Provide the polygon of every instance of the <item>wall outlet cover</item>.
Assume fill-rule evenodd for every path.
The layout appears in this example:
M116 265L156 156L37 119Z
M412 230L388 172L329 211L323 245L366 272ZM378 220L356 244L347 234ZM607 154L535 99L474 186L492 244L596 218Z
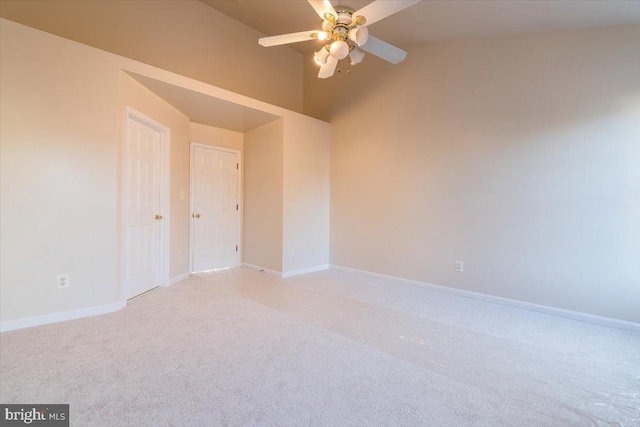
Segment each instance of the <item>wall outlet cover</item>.
M455 261L455 263L454 268L456 272L463 272L463 261Z
M57 288L61 289L65 289L70 287L70 275L68 274L57 275Z

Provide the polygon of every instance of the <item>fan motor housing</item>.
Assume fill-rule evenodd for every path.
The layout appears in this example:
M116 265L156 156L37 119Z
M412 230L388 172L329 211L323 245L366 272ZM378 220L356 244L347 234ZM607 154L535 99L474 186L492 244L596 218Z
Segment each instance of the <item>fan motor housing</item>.
M351 24L352 24L352 16L355 11L353 8L346 6L339 6L335 8L337 16L334 22L324 21L323 24L323 28L326 32L330 33L333 39L338 40L345 40L348 36Z
M338 6L340 7L336 8L336 12L338 15L336 22L337 25L350 25L352 20L352 16L355 11L351 8L347 6Z

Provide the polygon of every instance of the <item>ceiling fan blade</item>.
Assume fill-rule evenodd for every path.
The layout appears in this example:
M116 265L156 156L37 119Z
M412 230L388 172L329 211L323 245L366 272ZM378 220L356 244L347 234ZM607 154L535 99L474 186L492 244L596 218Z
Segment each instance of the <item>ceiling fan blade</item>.
M332 76L335 72L338 62L338 60L332 56L329 56L326 64L321 66L318 76L320 78L325 79Z
M313 7L318 15L325 21L324 13L329 13L336 17L338 16L335 10L331 4L329 0L308 0L309 4Z
M259 44L265 47L268 47L285 44L313 40L317 39L318 30L309 30L311 31L306 31L273 36L260 38L259 40Z
M392 1L386 0L376 0L354 13L353 16L364 16L366 19L366 25L370 25L398 12L415 4L420 2L422 0L396 0Z
M407 52L381 40L372 36L369 36L367 42L359 48L394 64L396 64L404 60L407 54Z

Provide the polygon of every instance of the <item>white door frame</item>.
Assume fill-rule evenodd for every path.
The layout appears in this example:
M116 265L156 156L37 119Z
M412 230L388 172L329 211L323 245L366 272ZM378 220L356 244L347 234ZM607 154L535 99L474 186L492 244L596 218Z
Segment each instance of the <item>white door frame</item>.
M242 151L194 142L190 142L190 189L189 228L189 273L193 275L193 255L194 247L193 230L194 212L193 208L194 196L194 167L193 167L195 152L195 147L214 150L218 151L234 153L238 155L238 178L237 193L239 209L238 234L238 251L236 255L236 267L241 265L243 249L243 200L242 173L243 167L242 160Z
M125 244L126 222L126 191L127 179L125 175L127 154L128 119L134 120L159 132L160 136L160 212L157 213L162 215L160 246L161 246L159 281L158 285L166 287L169 283L169 268L170 252L169 243L170 221L170 129L126 104L123 125L123 145L121 171L121 221L122 225L121 236L121 292L122 300L127 300L125 269L126 251Z

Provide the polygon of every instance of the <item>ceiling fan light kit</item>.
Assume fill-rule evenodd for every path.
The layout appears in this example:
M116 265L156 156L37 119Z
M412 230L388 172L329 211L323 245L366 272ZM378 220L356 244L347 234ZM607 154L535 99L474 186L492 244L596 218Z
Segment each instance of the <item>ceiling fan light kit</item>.
M356 27L352 29L349 33L349 39L354 42L358 46L362 46L367 43L368 37L368 28L364 26Z
M325 65L330 54L329 47L327 44L326 46L322 47L319 51L314 53L314 59L316 63L320 66Z
M356 65L363 61L365 55L364 52L357 47L353 47L349 55L351 60L351 65Z
M330 45L330 55L339 60L346 58L349 54L349 45L343 39L339 39L335 41Z
M316 12L323 20L321 32L314 30L310 31L260 38L258 43L266 47L312 40L328 41L329 42L318 51L314 53L314 60L320 67L318 78L328 78L334 74L339 61L349 56L351 60L351 65L357 65L364 59L365 51L397 65L406 57L407 52L369 35L367 24L370 25L421 1L419 0L376 0L357 11L347 6L340 5L334 8L328 0L307 0Z

